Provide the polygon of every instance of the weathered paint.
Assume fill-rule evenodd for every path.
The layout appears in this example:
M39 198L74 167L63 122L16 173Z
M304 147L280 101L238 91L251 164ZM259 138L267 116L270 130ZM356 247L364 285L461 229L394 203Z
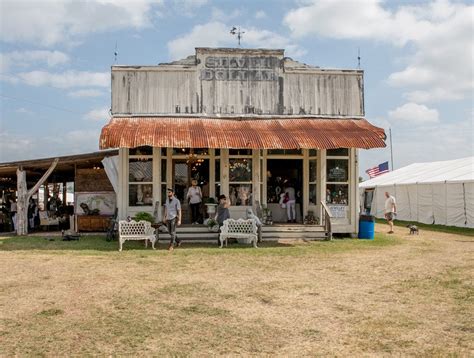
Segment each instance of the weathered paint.
M196 48L196 57L157 66L112 66L112 114L201 114L301 114L359 116L364 116L363 97L363 70L328 70L302 64L284 57L284 50L217 49Z

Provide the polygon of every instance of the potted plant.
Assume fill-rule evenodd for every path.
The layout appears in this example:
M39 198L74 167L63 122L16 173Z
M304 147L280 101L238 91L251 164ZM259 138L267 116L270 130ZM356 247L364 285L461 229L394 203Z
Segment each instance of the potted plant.
M137 221L147 221L153 224L155 220L154 219L154 218L150 213L146 212L138 212L133 218L133 220Z
M219 226L216 220L211 218L207 222L207 224L209 231L214 232L218 232L219 230Z
M217 205L215 199L210 197L204 200L204 204L206 205L207 209L207 213L209 216L210 217L214 214L216 213L216 209Z

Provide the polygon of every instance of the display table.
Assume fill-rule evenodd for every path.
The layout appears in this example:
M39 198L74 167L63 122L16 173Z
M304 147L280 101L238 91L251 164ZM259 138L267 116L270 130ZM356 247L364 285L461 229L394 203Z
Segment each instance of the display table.
M108 230L110 224L111 216L105 215L77 215L77 227L78 225L77 231L104 232Z
M287 210L286 208L281 208L281 205L277 203L270 203L266 205L268 209L271 210L274 224L275 223L285 223L288 221ZM298 223L302 223L301 212L301 208L299 203L296 203L295 207L296 213L296 219Z

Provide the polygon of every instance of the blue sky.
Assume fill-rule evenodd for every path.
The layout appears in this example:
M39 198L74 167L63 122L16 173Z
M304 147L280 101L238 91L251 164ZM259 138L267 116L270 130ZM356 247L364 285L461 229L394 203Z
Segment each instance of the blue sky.
M236 40L227 31L236 24L245 32L242 43L243 47L286 48L286 55L299 61L328 68L356 68L358 47L361 53L361 68L365 70L365 94L366 116L369 121L393 132L395 168L415 162L452 159L474 155L473 138L473 7L471 2L438 1L432 2L386 1L291 1L135 0L43 1L3 0L1 4L0 65L0 162L93 151L98 149L98 139L101 127L107 123L110 104L110 66L114 64L114 53L116 42L118 49L117 64L151 65L192 55L196 46L236 46ZM361 172L390 158L389 149L361 151L360 167Z

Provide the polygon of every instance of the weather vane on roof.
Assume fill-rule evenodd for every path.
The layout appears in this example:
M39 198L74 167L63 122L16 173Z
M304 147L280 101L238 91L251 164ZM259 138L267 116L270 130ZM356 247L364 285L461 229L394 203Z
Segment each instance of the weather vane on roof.
M241 38L243 37L242 35L246 32L242 31L241 32L240 25L238 28L234 26L230 31L230 34L238 36L237 37L238 41L238 45L241 46Z

